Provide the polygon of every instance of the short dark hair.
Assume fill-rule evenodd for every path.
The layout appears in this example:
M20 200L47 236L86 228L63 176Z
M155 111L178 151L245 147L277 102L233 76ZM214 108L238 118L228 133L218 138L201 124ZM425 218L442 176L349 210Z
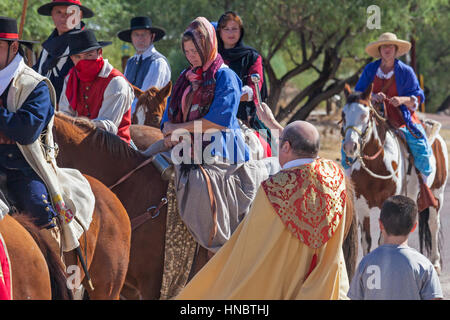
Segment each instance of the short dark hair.
M218 30L220 30L226 27L226 24L230 21L235 21L239 26L242 31L243 25L243 23L241 17L234 12L232 11L227 11L219 18L218 23Z
M385 229L387 234L397 236L404 236L408 235L411 231L414 224L417 220L417 216L418 210L416 203L411 199L405 196L401 195L396 195L390 197L384 201L381 211L380 215L380 219Z
M304 155L310 156L313 158L317 156L320 148L320 137L314 140L306 139L302 136L297 133L295 129L291 128L286 128L283 132L282 142L281 140L281 146L285 140L289 142L294 153L299 156L306 156Z

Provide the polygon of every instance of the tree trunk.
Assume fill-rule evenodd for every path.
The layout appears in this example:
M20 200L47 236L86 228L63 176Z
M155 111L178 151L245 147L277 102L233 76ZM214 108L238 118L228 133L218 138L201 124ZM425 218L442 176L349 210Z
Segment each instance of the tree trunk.
M351 86L355 85L359 78L360 73L365 66L371 59L369 58L363 66L356 72L351 76L346 79L338 81L331 85L327 87L324 91L320 90L314 91L314 93L310 95L308 101L301 107L299 111L289 118L289 121L300 120L305 120L310 114L322 101L330 98L336 94L340 93L343 89L346 83Z

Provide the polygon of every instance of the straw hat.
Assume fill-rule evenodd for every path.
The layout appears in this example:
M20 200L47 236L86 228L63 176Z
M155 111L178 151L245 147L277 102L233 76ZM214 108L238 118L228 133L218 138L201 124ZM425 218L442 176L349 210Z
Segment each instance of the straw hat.
M411 43L407 41L403 40L397 39L397 36L393 33L387 32L380 35L378 41L373 42L368 45L365 49L366 53L375 58L380 58L379 46L383 45L387 45L392 44L397 45L398 49L396 53L396 57L398 57L408 53L411 47Z

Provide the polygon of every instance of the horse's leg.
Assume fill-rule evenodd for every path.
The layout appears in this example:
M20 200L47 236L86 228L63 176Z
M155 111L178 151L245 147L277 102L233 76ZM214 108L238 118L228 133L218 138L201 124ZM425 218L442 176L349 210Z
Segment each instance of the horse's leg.
M429 207L429 226L431 234L431 253L430 260L433 264L439 276L441 272L441 258L439 245L440 227L440 211L433 207ZM439 199L439 204L443 204L443 194L444 194L443 190L438 195L434 195Z
M369 216L365 216L361 219L359 219L360 228L361 232L361 244L363 251L363 255L369 254L371 247L370 224L370 218Z
M49 273L46 261L40 249L30 234L13 218L7 215L0 223L0 231L5 241L10 259L11 265L13 300L50 300L52 296Z

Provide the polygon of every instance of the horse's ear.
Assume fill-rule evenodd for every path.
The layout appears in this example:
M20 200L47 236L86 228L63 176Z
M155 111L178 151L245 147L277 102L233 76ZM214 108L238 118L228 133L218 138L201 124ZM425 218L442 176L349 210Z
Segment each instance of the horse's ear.
M172 83L173 82L169 81L166 86L161 89L159 93L160 96L165 97L169 96L171 92L172 87Z
M142 90L137 87L133 85L132 86L134 93L135 97L138 98L144 93Z
M345 83L344 89L344 93L347 99L348 97L351 93L352 92L350 86L349 87L348 83Z
M369 100L371 96L373 88L373 83L371 83L363 93L361 97L364 100Z

